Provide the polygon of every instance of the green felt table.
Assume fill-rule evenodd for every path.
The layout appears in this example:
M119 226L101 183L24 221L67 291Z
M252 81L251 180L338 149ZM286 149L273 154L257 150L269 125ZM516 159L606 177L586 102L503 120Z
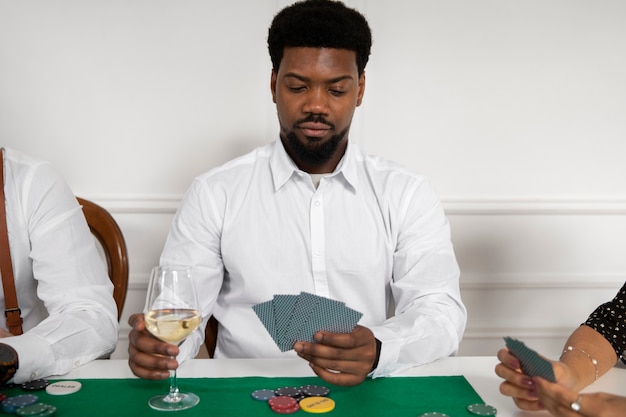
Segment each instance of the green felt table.
M195 408L174 412L153 411L147 404L148 399L154 395L167 392L169 381L150 381L139 379L81 379L82 389L76 393L63 396L48 395L44 390L27 392L18 387L3 391L8 397L32 392L39 396L40 401L57 407L56 417L91 416L154 416L158 415L203 416L278 416L269 407L266 402L253 399L250 394L256 389L276 389L284 386L323 385L330 388L330 396L336 403L336 408L326 415L337 417L358 417L371 416L416 417L425 412L438 412L447 414L451 417L475 417L465 408L470 404L484 402L463 376L435 376L431 377L396 377L368 379L356 387L340 387L327 384L317 377L283 377L279 378L259 377L224 378L179 378L179 387L182 392L189 391L196 393L200 398L200 403ZM313 415L300 410L295 415Z

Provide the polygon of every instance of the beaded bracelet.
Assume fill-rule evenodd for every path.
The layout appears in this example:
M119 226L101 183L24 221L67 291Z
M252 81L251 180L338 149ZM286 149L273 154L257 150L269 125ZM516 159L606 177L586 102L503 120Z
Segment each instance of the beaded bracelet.
M574 351L575 350L580 352L589 358L594 367L595 371L595 375L594 382L599 378L597 363L598 365L598 361L585 351L581 349L571 346L567 346L562 355L568 352Z

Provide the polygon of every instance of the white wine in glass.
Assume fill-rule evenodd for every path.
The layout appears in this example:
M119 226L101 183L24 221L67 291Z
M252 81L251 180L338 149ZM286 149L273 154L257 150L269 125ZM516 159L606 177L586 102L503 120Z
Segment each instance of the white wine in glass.
M189 334L198 327L201 322L201 317L198 310L186 309L163 309L161 310L152 310L145 313L145 322L148 329L154 336L165 342L177 345L186 339Z
M199 326L202 320L191 267L176 265L167 265L153 268L151 275L144 311L144 315L146 326L149 332L164 342L179 345L192 332ZM198 396L192 393L182 393L178 390L176 371L170 371L170 392L166 395L155 396L149 400L149 405L156 410L169 411L183 410L194 406L200 402Z

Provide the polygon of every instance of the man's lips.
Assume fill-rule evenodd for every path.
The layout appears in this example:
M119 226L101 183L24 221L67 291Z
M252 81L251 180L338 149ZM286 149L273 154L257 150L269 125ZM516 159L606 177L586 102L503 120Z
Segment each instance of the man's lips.
M326 135L331 129L331 127L325 124L319 123L311 123L308 122L297 125L297 126L302 132L305 136L310 137L322 137Z

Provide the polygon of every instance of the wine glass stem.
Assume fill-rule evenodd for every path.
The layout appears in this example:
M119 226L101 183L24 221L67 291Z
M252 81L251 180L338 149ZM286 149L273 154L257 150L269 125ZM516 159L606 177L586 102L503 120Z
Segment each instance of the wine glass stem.
M177 375L176 370L170 370L170 390L168 395L165 400L165 401L172 402L177 402L181 400L182 396L180 395L177 383Z

